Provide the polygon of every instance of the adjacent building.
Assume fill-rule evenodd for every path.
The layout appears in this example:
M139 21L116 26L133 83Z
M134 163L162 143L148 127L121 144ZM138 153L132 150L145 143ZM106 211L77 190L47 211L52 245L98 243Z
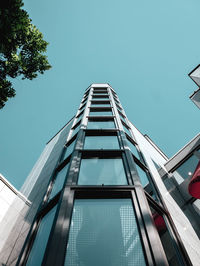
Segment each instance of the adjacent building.
M91 266L174 265L199 265L200 258L199 225L199 200L190 195L187 188L197 169L200 144L200 134L195 138L170 160L147 135L143 135L128 119L117 95L113 88L108 84L93 84L86 89L77 113L47 144L43 152L26 181L21 191L30 204L8 235L8 244L12 237L14 244L7 251L7 255L0 261L6 265L42 265ZM192 168L188 168L191 174L185 177L180 168L186 169L192 155L198 155ZM21 230L14 235L15 230L20 224Z
M197 84L198 88L197 90L193 92L193 93L190 97L190 98L196 106L200 109L200 64L196 67L188 74L191 79Z

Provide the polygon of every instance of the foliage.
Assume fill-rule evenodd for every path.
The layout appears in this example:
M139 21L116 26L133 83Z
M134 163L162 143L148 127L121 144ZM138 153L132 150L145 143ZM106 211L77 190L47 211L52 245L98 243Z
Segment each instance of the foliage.
M32 79L37 77L38 73L43 74L45 70L51 69L51 67L48 62L47 57L43 54L46 50L48 43L44 40L41 32L32 24L28 14L25 10L22 9L23 4L22 0L1 0L0 3L0 69L0 109L4 106L9 97L15 97L15 91L12 86L11 79L20 76L24 79Z

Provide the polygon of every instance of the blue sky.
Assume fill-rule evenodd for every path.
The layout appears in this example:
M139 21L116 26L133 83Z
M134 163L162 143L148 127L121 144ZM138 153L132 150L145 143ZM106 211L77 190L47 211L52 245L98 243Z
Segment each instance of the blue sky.
M187 75L200 61L200 53L199 16L200 4L199 0L123 0L64 0L57 1L49 0L24 0L25 7L33 21L49 43L47 54L53 68L33 81L22 81L19 77L13 82L18 95L7 103L4 109L0 111L1 128L0 135L0 172L15 186L19 189L42 151L46 143L76 112L85 89L92 83L109 83L116 91L130 121L141 131L149 135L153 141L170 157L199 132L199 110L187 97L195 90L196 86Z

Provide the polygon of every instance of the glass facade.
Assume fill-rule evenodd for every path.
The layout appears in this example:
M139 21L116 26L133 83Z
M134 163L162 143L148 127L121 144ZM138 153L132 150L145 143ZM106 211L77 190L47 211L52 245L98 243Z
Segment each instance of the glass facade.
M115 128L115 124L114 121L88 121L88 129L104 129Z
M176 169L177 172L181 175L183 179L191 178L196 168L199 161L199 157L198 159L195 155L192 155L191 157L184 162L181 166Z
M119 143L117 137L118 136L86 136L85 140L84 149L119 149Z
M52 189L49 197L49 200L53 198L58 192L60 192L64 184L65 178L66 177L69 165L69 163L64 167L57 173L52 185Z
M70 230L69 239L65 262L65 266L76 266L80 265L87 266L135 266L133 265L142 266L146 265L141 242L138 230L136 219L131 200L129 199L85 199L81 200L75 200Z
M127 181L124 169L123 163L121 158L112 158L107 159L93 158L91 159L82 159L81 164L79 175L78 184L81 185L126 185Z
M26 266L32 266L41 265L49 236L52 226L54 218L56 211L56 207L58 206L56 206L48 212L42 219L40 223L39 228L37 231L37 234L32 248L27 261Z
M90 111L89 115L92 116L112 116L113 115L112 111Z

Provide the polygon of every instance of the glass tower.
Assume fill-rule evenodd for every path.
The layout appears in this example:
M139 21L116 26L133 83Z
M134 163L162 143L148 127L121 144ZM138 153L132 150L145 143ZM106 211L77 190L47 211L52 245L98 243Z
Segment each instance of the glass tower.
M18 265L87 266L108 266L179 265L192 265L191 255L180 234L178 226L171 213L170 205L166 199L169 195L163 196L165 186L159 185L158 174L154 174L160 166L161 161L166 162L167 158L149 139L141 134L129 121L115 91L107 84L92 84L85 92L77 113L48 143L44 151L24 185L22 191L33 204L24 220L25 228L20 235L21 243L19 255L12 260ZM181 209L176 214L182 217Z

